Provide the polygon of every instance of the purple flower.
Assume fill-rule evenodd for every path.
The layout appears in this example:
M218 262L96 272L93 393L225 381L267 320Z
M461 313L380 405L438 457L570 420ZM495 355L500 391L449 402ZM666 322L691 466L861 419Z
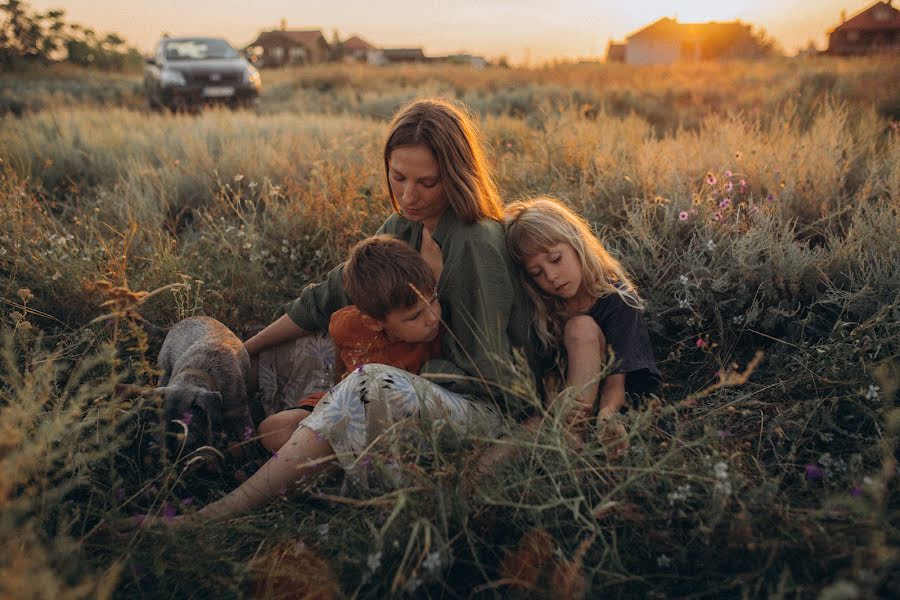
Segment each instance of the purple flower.
M706 182L708 186L713 186L716 184L717 180L713 174L709 173L706 178Z
M171 503L166 503L163 514L167 521L172 521L177 514L176 507Z
M724 198L718 205L720 209L724 209L728 208L731 204L732 202L730 198Z
M730 170L726 170L724 174L726 178L731 178L733 174L732 173Z
M854 498L860 498L862 495L863 491L861 487L856 485L855 485L851 488L850 495Z
M182 506L190 506L193 502L193 498L191 497L184 497L180 502Z
M243 435L242 438L244 442L248 441L252 438L254 433L254 429L250 426L245 426L243 431Z
M367 456L363 456L360 460L360 464L364 467L367 467L371 465L371 460L370 456L366 455Z
M825 477L825 473L819 465L813 463L805 465L805 474L807 479L811 481L820 480Z
M187 411L181 414L181 420L186 426L190 426L191 423L193 418L193 413Z
M774 200L774 195L771 193L770 192L767 196L766 200L769 202L775 201Z
M689 215L686 211L682 211L679 213L679 217L678 217L680 221L687 221L689 217Z

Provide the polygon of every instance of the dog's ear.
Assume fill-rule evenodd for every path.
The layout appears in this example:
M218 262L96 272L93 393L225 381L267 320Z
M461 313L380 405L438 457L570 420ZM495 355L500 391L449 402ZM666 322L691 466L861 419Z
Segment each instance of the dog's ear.
M203 410L207 417L211 431L218 433L222 431L223 424L222 407L222 397L220 392L215 392L207 391L199 394L194 401L197 406Z

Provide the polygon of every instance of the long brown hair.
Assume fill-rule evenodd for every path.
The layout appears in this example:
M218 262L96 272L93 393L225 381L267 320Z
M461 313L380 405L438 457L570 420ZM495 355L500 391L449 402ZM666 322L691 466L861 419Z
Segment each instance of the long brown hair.
M643 309L643 302L623 266L606 249L591 229L587 221L557 199L546 197L511 203L506 207L504 219L507 231L507 244L511 257L521 265L528 257L544 252L549 248L561 243L571 244L579 260L583 277L582 284L591 297L598 298L613 294L619 295L626 304L637 309ZM542 291L524 271L520 269L523 283L535 306L535 328L539 338L546 348L559 343L567 317L562 299Z
M487 218L497 221L502 219L503 210L496 184L491 176L480 132L470 116L462 109L443 99L425 98L415 100L400 109L391 122L384 150L384 162L389 191L394 210L399 212L399 206L391 188L388 174L391 154L397 147L423 145L431 151L439 167L445 193L458 218L468 224Z

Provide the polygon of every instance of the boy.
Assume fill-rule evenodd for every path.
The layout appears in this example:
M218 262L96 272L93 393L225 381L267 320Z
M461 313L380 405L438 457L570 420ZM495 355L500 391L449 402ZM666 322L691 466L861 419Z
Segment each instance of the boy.
M344 270L344 287L347 296L353 304L337 311L330 318L329 333L337 348L336 369L341 378L351 370L366 364L378 363L396 367L417 375L425 361L440 356L440 327L441 309L437 297L437 283L434 273L418 252L402 241L387 235L380 235L365 239L352 248ZM258 428L261 444L271 452L275 452L286 442L302 420L309 415L325 392L320 392L301 399L296 408L283 411L266 418Z

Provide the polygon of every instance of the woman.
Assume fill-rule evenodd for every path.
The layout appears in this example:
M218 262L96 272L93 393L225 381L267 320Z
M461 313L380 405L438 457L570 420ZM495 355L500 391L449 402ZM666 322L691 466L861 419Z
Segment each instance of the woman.
M421 254L438 278L438 293L447 329L442 341L442 358L426 362L419 377L388 366L371 365L349 375L325 397L273 458L235 491L198 512L197 517L225 517L259 506L312 474L318 466L335 459L351 474L360 463L360 452L393 422L428 411L435 398L455 408L444 415L456 431L471 430L472 426L498 427L498 412L520 419L526 407L526 399L508 391L517 376L512 348L524 349L533 366L529 333L532 309L508 255L502 224L502 205L488 166L478 129L465 113L445 100L419 99L402 108L392 121L384 150L385 173L394 212L378 231L406 241ZM331 271L324 282L305 288L285 314L244 344L251 356L280 343L326 330L331 313L348 304L343 288L342 264ZM373 390L380 394L379 401L373 403Z

